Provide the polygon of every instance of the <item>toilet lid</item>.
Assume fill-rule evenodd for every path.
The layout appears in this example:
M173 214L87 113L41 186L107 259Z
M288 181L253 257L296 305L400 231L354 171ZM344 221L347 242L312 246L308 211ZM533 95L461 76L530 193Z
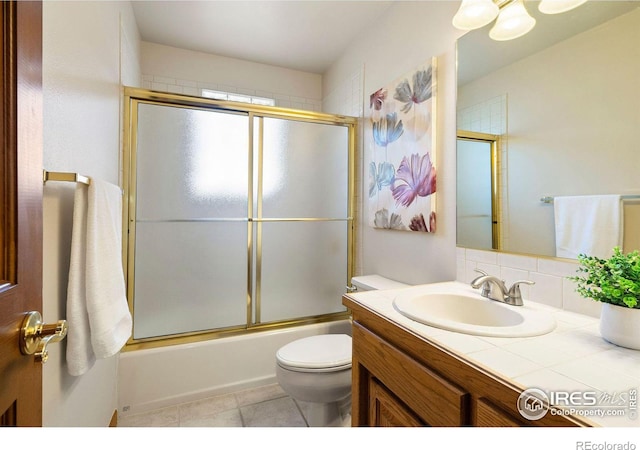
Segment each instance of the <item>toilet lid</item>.
M350 335L340 334L328 334L326 335L320 335L299 339L288 344L279 349L276 355L278 363L282 366L293 370L300 369L312 370L317 369L331 369L338 370L351 367L352 357L352 341Z

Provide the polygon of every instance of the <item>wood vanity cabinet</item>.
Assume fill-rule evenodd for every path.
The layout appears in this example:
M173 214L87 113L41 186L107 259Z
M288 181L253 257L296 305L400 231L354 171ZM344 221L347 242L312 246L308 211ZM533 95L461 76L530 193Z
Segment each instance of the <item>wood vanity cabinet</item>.
M578 418L548 414L540 420L528 421L519 414L516 405L521 389L507 380L502 379L480 367L475 366L463 358L392 322L354 300L348 294L343 297L343 304L351 310L353 319L352 330L353 343L352 426L447 426L509 427L520 426L589 426Z

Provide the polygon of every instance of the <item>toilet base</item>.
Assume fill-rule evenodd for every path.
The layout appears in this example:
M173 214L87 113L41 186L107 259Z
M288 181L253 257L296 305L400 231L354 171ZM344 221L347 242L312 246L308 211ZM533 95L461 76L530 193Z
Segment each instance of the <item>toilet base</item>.
M351 427L351 398L349 395L348 397L338 402L326 403L315 403L309 402L308 415L307 420L309 427Z

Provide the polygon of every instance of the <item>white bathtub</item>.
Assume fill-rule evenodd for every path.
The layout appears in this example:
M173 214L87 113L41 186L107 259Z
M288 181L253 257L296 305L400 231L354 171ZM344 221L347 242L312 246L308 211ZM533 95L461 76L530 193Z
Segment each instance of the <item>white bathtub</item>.
M118 369L118 414L124 416L263 385L275 383L275 353L284 344L300 338L319 334L338 333L352 334L348 320L336 321L211 340L202 342L121 353Z

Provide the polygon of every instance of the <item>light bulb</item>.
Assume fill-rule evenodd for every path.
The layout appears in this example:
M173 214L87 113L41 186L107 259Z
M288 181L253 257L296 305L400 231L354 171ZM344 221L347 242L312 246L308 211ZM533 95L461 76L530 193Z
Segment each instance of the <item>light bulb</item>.
M470 30L479 28L489 23L497 17L499 10L498 6L491 0L463 0L459 9L453 19L452 23L456 28L464 30Z
M541 0L539 7L540 12L547 14L557 14L561 13L566 12L579 6L586 2L588 0Z
M499 41L504 41L514 39L522 36L527 33L535 26L536 20L528 14L522 0L516 0L506 6L501 10L494 26L490 31L489 36L493 39Z

